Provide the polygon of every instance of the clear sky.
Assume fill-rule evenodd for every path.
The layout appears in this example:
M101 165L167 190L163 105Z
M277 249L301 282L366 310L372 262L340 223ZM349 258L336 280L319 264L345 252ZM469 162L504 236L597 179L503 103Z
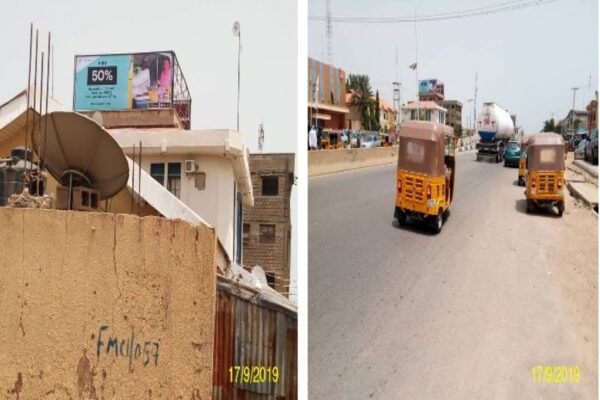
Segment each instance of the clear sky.
M460 100L464 105L473 95L476 71L478 75L478 111L484 101L493 101L517 115L517 123L527 132L539 132L543 126L543 121L552 117L564 119L572 105L572 87L580 86L576 99L576 108L580 109L591 100L598 85L598 0L559 0L543 5L491 15L441 21L417 23L418 63L418 79L435 78L444 81L446 98ZM391 82L399 78L402 84L401 93L402 103L415 98L416 86L415 73L407 67L415 61L415 32L413 23L391 24L350 24L333 22L333 62L348 73L368 74L379 93L391 103L393 98ZM413 16L415 12L415 1L374 0L367 2L330 0L332 17L384 17ZM506 0L417 0L417 15L451 12L503 3ZM320 59L327 54L325 22L309 21L309 56ZM325 0L309 0L308 16L325 16ZM463 109L463 125L466 124L466 113ZM398 51L398 70L396 66L396 47ZM587 86L591 75L591 91Z
M264 152L295 152L297 145L296 133L297 127L297 6L295 1L265 0L194 0L148 1L140 2L105 0L99 2L59 0L45 1L32 1L21 0L4 4L0 17L0 54L4 55L0 78L0 105L26 87L28 62L30 21L40 30L40 47L45 50L47 46L47 31L51 30L55 53L54 97L70 109L72 105L74 54L122 53L163 50L175 51L192 95L192 129L236 127L237 66L238 43L231 30L235 20L240 21L242 36L240 126L247 147L253 152L258 150L258 125L263 119L265 128ZM296 233L293 229L292 238L292 279L295 283ZM295 227L296 213L296 193L292 191L292 223Z
M163 50L175 50L192 95L192 128L236 128L237 62L237 38L233 36L232 25L235 20L240 20L242 35L240 129L244 134L246 144L251 151L257 151L258 125L263 118L265 127L264 152L294 152L296 147L297 105L296 87L297 61L297 19L296 4L292 1L262 0L253 2L240 0L188 1L183 0L138 2L107 0L100 2L55 0L51 1L16 1L4 7L0 16L0 52L5 55L1 70L0 103L4 102L26 87L29 44L29 22L40 30L41 48L46 50L47 31L51 30L55 51L55 98L70 108L72 104L74 54L118 53Z

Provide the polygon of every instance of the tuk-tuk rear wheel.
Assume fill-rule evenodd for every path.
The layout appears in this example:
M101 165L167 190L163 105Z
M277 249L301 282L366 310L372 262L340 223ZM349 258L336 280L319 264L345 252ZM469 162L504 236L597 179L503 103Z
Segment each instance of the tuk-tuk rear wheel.
M535 208L535 204L533 200L527 199L527 206L526 210L528 214L529 213L533 212Z
M564 212L565 207L564 206L564 202L560 202L559 204L558 202L557 208L559 217L563 217L562 216Z
M405 226L407 221L407 214L405 213L406 212L400 211L397 218L400 226Z
M443 211L444 210L440 209L437 215L430 218L430 225L434 233L440 233L442 229L443 223Z

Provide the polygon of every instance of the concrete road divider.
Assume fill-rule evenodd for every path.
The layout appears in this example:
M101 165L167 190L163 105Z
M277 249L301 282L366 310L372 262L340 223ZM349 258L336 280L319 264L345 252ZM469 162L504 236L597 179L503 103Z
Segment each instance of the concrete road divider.
M345 149L325 150L309 151L308 156L308 173L309 177L367 167L397 163L398 147L381 147L379 148L361 148Z

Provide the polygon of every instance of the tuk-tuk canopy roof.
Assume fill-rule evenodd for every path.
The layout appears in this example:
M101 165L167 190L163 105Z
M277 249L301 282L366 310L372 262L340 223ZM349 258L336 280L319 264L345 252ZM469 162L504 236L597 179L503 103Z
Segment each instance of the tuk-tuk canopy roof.
M401 125L399 136L401 138L408 138L445 143L445 137L453 137L453 131L451 127L446 125L427 121L410 121Z
M529 146L540 146L545 145L550 146L555 145L560 146L564 146L564 140L561 135L555 133L547 132L545 133L540 133L532 135L529 140Z
M401 126L399 138L400 142L398 154L398 169L421 173L431 176L443 176L445 172L444 165L444 157L445 137L453 137L453 131L451 127L445 125L424 121L410 121Z
M534 135L529 139L528 144L527 156L528 162L528 169L533 170L557 170L564 171L565 167L564 158L565 150L563 138L559 135L554 133L540 133Z

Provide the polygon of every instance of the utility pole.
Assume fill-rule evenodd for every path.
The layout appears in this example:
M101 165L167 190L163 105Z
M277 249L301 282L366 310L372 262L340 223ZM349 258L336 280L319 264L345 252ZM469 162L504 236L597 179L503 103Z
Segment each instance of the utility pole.
M476 111L477 97L478 86L477 85L478 78L478 74L476 71L475 82L474 96L473 113L473 128L474 134L477 127L477 115Z
M414 6L415 6L414 22L415 44L415 62L414 66L416 83L416 92L417 100L416 98L417 106L417 120L420 120L420 99L419 92L418 69L418 48L417 25L417 0L415 0Z
M473 132L471 129L471 120L472 122L471 115L473 110L470 103L474 101L474 100L475 99L471 98L467 100L468 106L468 122L467 127L470 132L471 130L471 134L473 134Z
M400 115L401 112L400 107L400 82L398 81L394 81L393 83L392 81L393 87L393 106L396 112L396 132L398 132L400 128L400 122L401 124Z
M396 138L393 139L396 140L400 128L401 120L401 105L400 90L399 67L398 46L396 46L395 58L396 74L396 81L392 82L393 86L393 106L396 112L396 116L395 120L396 126Z
M574 129L575 108L575 105L576 91L579 90L579 87L574 87L570 89L573 91L573 102L571 116L571 132L573 136L575 134Z

